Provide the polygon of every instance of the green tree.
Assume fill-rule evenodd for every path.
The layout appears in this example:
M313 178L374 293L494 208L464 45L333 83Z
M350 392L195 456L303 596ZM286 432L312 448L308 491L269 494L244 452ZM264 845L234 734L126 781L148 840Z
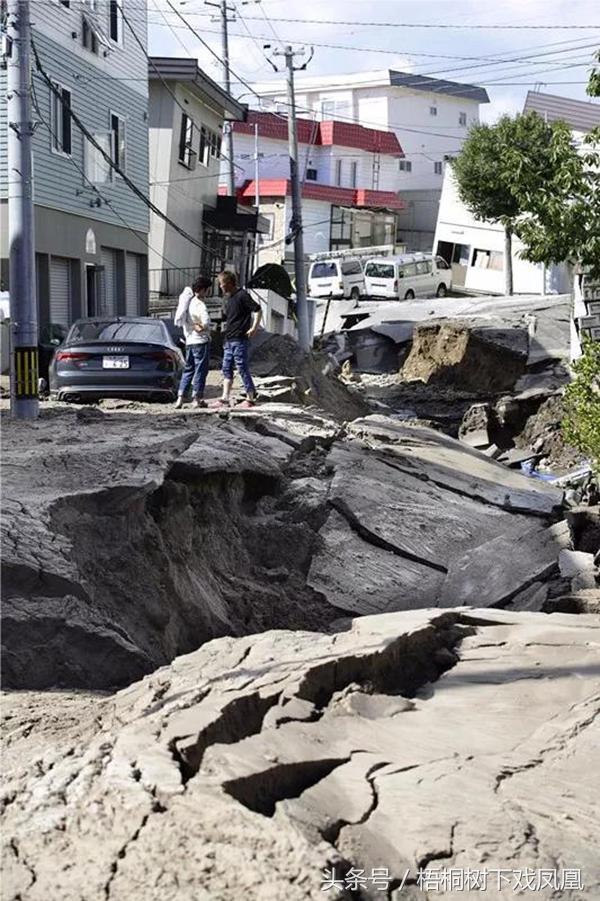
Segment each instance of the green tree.
M515 224L515 231L526 247L521 256L534 262L555 263L568 262L586 270L595 278L600 278L600 127L586 135L581 144L576 159L571 158L571 141L564 132L561 141L556 142L555 151L559 163L550 170L546 181ZM591 96L600 96L600 71L593 69L586 92ZM600 62L600 51L595 58Z
M565 189L572 182L572 173L581 169L581 163L568 126L560 122L547 123L535 112L514 117L504 116L493 125L481 124L474 126L453 164L453 170L457 183L459 196L477 219L502 223L505 235L505 290L507 294L513 294L512 249L512 237L525 215L536 209L541 192L545 192L550 184L558 205Z

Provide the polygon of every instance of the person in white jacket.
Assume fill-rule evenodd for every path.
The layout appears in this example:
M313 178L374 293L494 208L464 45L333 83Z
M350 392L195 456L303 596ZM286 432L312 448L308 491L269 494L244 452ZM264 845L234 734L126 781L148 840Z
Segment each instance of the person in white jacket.
M175 406L180 409L183 405L185 394L192 385L192 407L206 407L203 397L209 367L210 351L210 317L204 300L211 287L211 280L205 277L199 277L191 287L186 287L180 296L174 322L176 326L183 327L186 343L186 361L178 391L178 396Z

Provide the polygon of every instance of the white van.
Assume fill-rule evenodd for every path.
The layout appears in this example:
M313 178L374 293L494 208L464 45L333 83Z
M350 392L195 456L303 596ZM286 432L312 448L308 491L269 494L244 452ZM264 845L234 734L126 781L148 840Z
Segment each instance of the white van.
M335 299L349 298L357 300L365 293L365 283L361 260L354 258L341 259L333 258L313 262L310 267L308 279L308 290L311 297L318 298L326 298L331 297Z
M443 259L429 254L415 253L385 258L375 258L367 261L365 268L365 289L367 296L377 298L410 299L417 297L445 297L451 287L451 271Z

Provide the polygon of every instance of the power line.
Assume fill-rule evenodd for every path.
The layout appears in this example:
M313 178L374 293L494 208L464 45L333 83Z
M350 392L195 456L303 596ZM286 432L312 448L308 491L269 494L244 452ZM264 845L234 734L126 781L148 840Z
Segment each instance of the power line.
M417 29L435 29L503 30L593 30L600 29L600 24L555 25L497 24L443 23L409 23L370 21L318 19L309 19L290 17L283 17L271 16L272 22L282 22L294 24L325 25L335 25L369 27L402 28ZM248 20L260 20L261 16L247 16ZM190 12L189 15L200 16L207 14Z
M63 110L67 111L69 116L91 144L114 171L121 176L124 182L137 197L153 212L174 229L178 233L192 244L209 253L215 253L212 249L188 233L157 207L115 162L112 158L96 140L92 133L86 128L71 107L67 107L63 105ZM37 69L52 92L62 103L62 96L50 77L44 70L35 44L32 39L31 45L35 60Z
M167 0L167 4L175 14L208 51L218 60L221 61L218 55L180 11L176 9L171 0ZM399 124L388 123L388 128L392 128L409 133L426 134L424 135L442 137L448 140L462 141L461 137L452 138L451 136L421 129L415 129ZM264 101L264 96L256 91L257 90L237 73L231 70L232 75L236 78L238 82L247 88L248 92L258 98L260 102ZM470 86L465 86L465 90L461 92L456 92L453 96L461 95L478 90L478 87ZM354 117L337 115L335 119L354 123ZM370 123L364 120L362 121L367 125L371 124L379 127L380 123ZM312 112L312 110L304 108L299 108L299 111L306 112ZM280 101L282 106L287 106L286 101ZM534 74L543 74L538 71Z
M143 43L138 36L124 12L121 4L115 0L117 7L120 11L123 18L142 52L164 87L182 112L191 121L198 131L201 130L190 114L190 110L180 103L175 93L167 82L163 77L159 69L152 58L148 53ZM235 166L234 161L221 152L220 157Z
M501 67L505 64L512 62L527 61L531 61L532 55L517 57L496 60L469 67L462 66L434 71L431 70L412 73L415 77L423 75L428 76L444 74L449 72L462 71L473 68L485 68L492 69ZM203 40L197 31L178 10L176 10L170 0L166 0L171 8L189 30L194 34L216 59L221 59L210 46L207 42ZM596 47L596 43L591 44L577 45L562 50L548 51L538 54L533 54L533 56L538 56L557 55L561 53L566 53L570 50L584 50L592 47ZM258 97L262 96L243 79L235 74L232 69L232 74L234 74L240 83L247 87L251 93ZM464 95L481 90L477 86L469 85L465 85L464 89L456 94ZM401 86L409 89L413 86L409 83ZM587 59L581 63L582 66L588 64ZM508 75L511 70L509 66L509 70L503 74ZM543 63L534 63L534 65L543 65ZM329 89L333 85L326 85ZM436 93L433 87L431 92ZM240 37L246 37L243 35L237 35ZM542 71L553 71L551 69ZM568 41L564 43L572 43Z
M78 164L71 154L68 158L77 171L92 190L105 205L109 208L116 218L120 220L126 229L131 232L134 236L150 250L157 254L163 259L173 268L179 268L166 257L163 253L156 250L143 235L131 226L127 222L114 206L112 201L105 197L95 184L91 180L87 175L84 168ZM51 126L46 120L42 113L36 96L34 84L32 80L32 93L33 105L38 118L48 131L53 140L56 141L58 137L56 133Z
M503 51L485 56L467 56L402 50L402 52L392 49L369 47L314 41L308 38L304 40L286 38L282 38L281 43L301 43L323 48L365 53L407 57L423 57L427 58L471 61L476 60L489 61L496 56L501 56L511 51ZM245 39L249 38L255 41L259 40L271 40L271 35L250 35L237 32L230 32L231 36ZM555 46L572 42L574 38L546 44L535 45L530 49ZM168 23L169 28L179 30L187 29L187 26ZM156 20L149 19L149 24L162 28L162 23ZM217 30L203 28L203 33L218 34ZM162 17L169 14L160 9ZM238 13L241 22L243 17ZM202 15L193 13L189 15ZM524 52L529 48L523 48Z

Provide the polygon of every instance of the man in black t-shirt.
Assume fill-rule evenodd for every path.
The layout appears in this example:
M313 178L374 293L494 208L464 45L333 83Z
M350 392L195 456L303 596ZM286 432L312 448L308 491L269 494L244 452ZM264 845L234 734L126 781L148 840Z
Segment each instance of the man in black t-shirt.
M220 406L229 406L235 366L238 370L246 392L246 400L239 406L246 407L255 406L256 391L249 368L248 357L248 348L249 340L258 330L262 316L261 306L244 290L238 287L235 274L229 270L219 274L219 283L224 295L223 306L223 390L222 397L216 404Z

